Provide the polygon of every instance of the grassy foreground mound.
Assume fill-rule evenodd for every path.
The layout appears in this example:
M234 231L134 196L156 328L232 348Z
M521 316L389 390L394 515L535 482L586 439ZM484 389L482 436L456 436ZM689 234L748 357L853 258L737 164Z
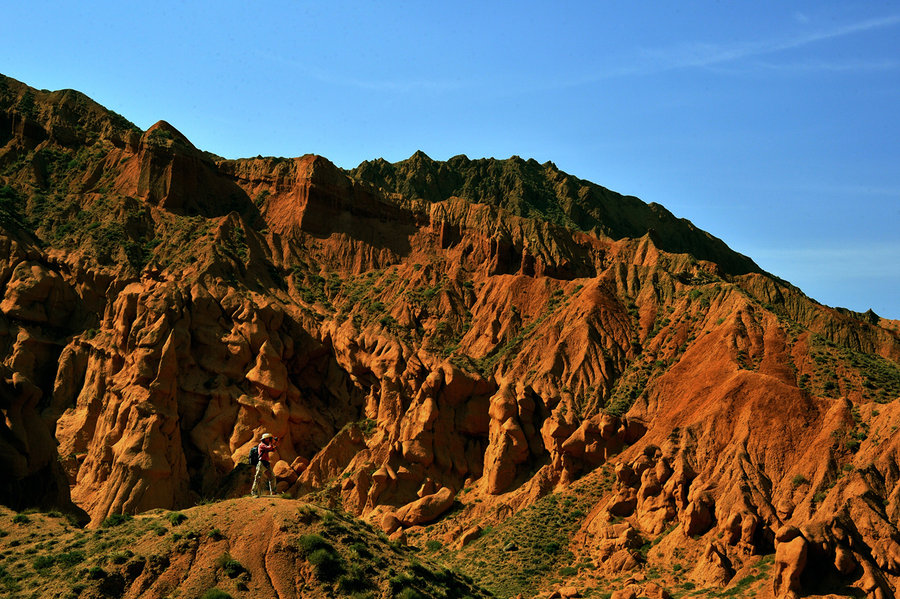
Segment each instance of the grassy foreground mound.
M111 516L97 529L79 529L58 513L16 512L0 507L0 596L25 598L168 597L216 599L248 597L312 598L327 597L379 598L482 597L488 594L456 573L414 556L415 550L391 541L358 519L325 508L294 500L273 497L260 499L244 498L202 505L178 512L158 510L135 517Z

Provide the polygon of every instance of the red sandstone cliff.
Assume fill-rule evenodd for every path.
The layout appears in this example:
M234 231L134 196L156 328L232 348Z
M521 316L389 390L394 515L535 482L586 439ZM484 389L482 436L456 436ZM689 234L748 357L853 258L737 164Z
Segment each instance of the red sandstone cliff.
M0 314L0 351L3 357L0 501L17 508L35 504L84 509L95 524L111 514L186 507L205 499L245 494L249 484L241 463L263 430L282 438L276 470L281 492L317 494L395 534L421 534L426 523L455 539L466 529L493 525L552 494L615 471L615 479L586 512L568 548L612 577L670 559L681 546L694 560L689 579L703 585L730 585L764 556L775 556L766 591L777 597L850 585L874 597L891 597L900 582L900 411L900 341L895 323L820 306L706 234L656 208L560 174L552 165L466 161L435 163L420 154L398 165L367 163L349 174L319 156L225 161L200 151L164 121L144 133L74 91L43 93L2 77L0 88ZM539 192L504 187L491 177L504 168L549 182L564 216L548 219L537 211ZM640 544L673 530L645 556ZM482 549L474 542L460 547L459 559Z

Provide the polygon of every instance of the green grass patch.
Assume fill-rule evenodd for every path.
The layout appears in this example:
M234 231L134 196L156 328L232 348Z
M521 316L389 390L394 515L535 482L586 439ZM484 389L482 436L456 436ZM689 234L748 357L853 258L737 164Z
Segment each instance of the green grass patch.
M116 527L132 520L134 518L130 515L126 514L112 514L103 520L101 526L104 528Z
M598 476L582 479L565 491L544 497L525 509L500 522L457 554L452 563L463 573L498 596L533 596L541 583L560 573L563 568L573 567L574 557L567 549L569 539L582 524L584 515L605 492L601 470Z
M19 590L19 586L16 580L6 569L3 565L0 565L0 588L8 592L13 593Z
M180 512L171 512L166 515L166 519L170 522L171 525L176 526L180 525L188 519L187 516Z

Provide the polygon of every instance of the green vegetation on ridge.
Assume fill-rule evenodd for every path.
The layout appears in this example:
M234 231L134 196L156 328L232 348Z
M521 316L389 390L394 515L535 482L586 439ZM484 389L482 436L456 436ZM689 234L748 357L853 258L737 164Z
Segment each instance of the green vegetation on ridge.
M350 172L353 177L387 191L409 198L420 198L430 202L441 201L453 196L502 208L515 215L538 218L569 229L592 231L617 239L625 237L639 238L654 230L654 240L661 249L676 253L689 253L701 259L715 261L734 275L760 271L759 267L748 258L731 250L720 240L698 229L684 219L678 219L658 204L647 204L634 197L621 195L596 184L576 178L561 171L551 162L540 164L532 159L527 161L515 156L505 160L489 159L471 160L465 156L456 156L445 162L434 161L420 151L408 159L393 164L383 160L365 161Z

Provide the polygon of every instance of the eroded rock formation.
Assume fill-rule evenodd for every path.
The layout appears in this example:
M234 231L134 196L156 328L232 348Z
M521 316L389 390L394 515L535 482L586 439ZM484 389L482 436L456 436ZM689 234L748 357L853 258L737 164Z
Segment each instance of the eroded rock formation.
M698 585L729 585L763 556L772 556L771 593L784 598L835 580L876 597L892 596L900 580L900 487L898 481L900 346L896 323L820 306L715 239L665 212L528 160L432 162L421 154L399 164L365 163L350 174L317 156L226 161L202 152L166 122L143 132L74 92L39 92L5 77L0 88L0 248L0 349L3 357L0 501L15 507L44 505L86 510L95 525L111 514L186 507L203 499L247 493L246 453L265 430L281 438L275 468L280 492L317 494L393 534L420 534L424 526L446 520L460 552L477 551L482 530L558 490L611 471L615 478L590 510L569 547L612 577L676 555L676 537L694 558L688 577ZM827 576L810 581L811 568Z

